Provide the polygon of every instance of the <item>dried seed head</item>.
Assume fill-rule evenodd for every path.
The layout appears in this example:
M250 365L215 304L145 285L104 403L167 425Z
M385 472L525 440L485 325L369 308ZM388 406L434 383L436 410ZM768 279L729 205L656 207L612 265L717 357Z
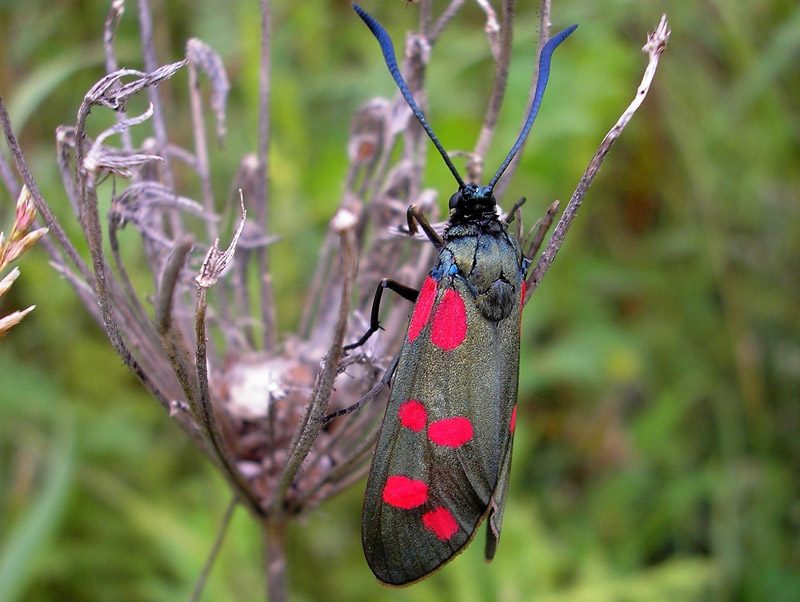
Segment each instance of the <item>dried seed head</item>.
M12 328L21 322L24 317L35 309L36 305L33 305L24 310L16 311L3 318L0 318L0 336L4 335Z
M26 186L23 186L16 204L16 211L15 222L11 232L11 240L15 240L15 234L21 235L31 226L36 214L36 210L31 196Z
M36 215L36 210L31 196L27 188L23 186L16 205L15 221L12 226L9 238L6 241L4 233L0 231L0 270L18 258L39 240L49 230L45 228L40 228L31 232L27 232L32 225Z
M5 245L5 252L0 251L0 269L18 258L37 242L43 236L48 232L48 228L40 228L15 241L12 239ZM15 232L12 229L12 234Z
M0 296L4 295L10 288L19 276L21 271L16 267L11 270L12 271L0 280Z
M25 316L35 309L35 306L31 306L24 310L14 312L4 317L0 318L0 336L2 336L21 321ZM19 269L15 267L4 278L0 279L0 297L9 290L15 280L19 277L20 273Z

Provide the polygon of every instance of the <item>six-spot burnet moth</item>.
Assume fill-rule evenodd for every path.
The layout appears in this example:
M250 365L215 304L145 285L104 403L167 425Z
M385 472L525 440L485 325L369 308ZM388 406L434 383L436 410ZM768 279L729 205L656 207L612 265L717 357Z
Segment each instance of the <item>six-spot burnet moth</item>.
M464 182L413 98L399 70L391 40L382 26L355 3L354 9L377 38L389 70L408 105L433 142L459 185L449 202L450 216L443 235L438 234L413 204L408 211L408 224L412 234L419 225L440 253L419 291L385 278L376 289L369 331L346 350L362 345L379 327L378 310L383 289L387 287L415 303L406 337L396 363L393 386L369 473L362 515L362 541L366 558L376 577L387 584L402 585L418 580L440 567L466 546L484 517L488 517L485 559L493 559L500 533L511 460L513 434L516 421L521 312L525 293L525 274L530 261L523 256L519 242L508 233L508 221L500 219L493 188L524 141L534 121L545 90L553 50L577 28L573 25L547 41L539 59L539 75L532 105L521 133L491 181L485 187Z

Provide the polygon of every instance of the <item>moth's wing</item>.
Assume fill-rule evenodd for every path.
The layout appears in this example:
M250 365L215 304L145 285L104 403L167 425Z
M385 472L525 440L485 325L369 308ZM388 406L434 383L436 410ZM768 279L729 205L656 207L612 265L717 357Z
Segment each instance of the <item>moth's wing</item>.
M517 393L519 346L519 306L515 306L511 316L499 322L488 321L476 308L466 284L457 278L449 287L428 277L420 292L400 358L366 489L362 519L362 540L366 557L376 577L388 584L401 585L420 579L449 560L469 542L482 518L486 515L505 463L510 461L511 421Z
M502 524L503 516L508 489L513 443L513 427L515 420L515 413L511 420L511 436L508 444L506 448L501 467L497 485L490 499L489 510L487 521L487 536L485 550L485 558L488 563L494 558L499 540Z

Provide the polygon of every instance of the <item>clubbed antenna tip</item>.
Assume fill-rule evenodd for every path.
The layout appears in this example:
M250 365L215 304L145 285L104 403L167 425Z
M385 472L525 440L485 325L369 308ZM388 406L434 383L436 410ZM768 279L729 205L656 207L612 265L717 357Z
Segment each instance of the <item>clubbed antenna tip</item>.
M539 60L539 70L535 93L527 119L516 141L498 170L487 186L491 191L501 176L523 144L534 122L541 104L549 77L551 58L554 51L563 41L577 29L577 24L574 24L550 38L543 48Z

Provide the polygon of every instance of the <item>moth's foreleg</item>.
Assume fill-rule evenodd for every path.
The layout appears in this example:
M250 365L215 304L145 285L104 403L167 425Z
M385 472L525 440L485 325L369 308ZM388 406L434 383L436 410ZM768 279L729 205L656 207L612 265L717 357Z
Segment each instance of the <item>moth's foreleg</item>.
M444 245L444 240L434 229L416 204L411 204L407 210L407 221L410 234L416 234L417 230L418 223L429 239L437 249L441 249Z
M380 305L384 288L388 288L409 301L415 302L419 293L417 290L390 279L383 278L376 289L373 301L371 312L370 327L362 337L356 342L342 347L345 352L363 345L375 332L380 329L379 314Z

